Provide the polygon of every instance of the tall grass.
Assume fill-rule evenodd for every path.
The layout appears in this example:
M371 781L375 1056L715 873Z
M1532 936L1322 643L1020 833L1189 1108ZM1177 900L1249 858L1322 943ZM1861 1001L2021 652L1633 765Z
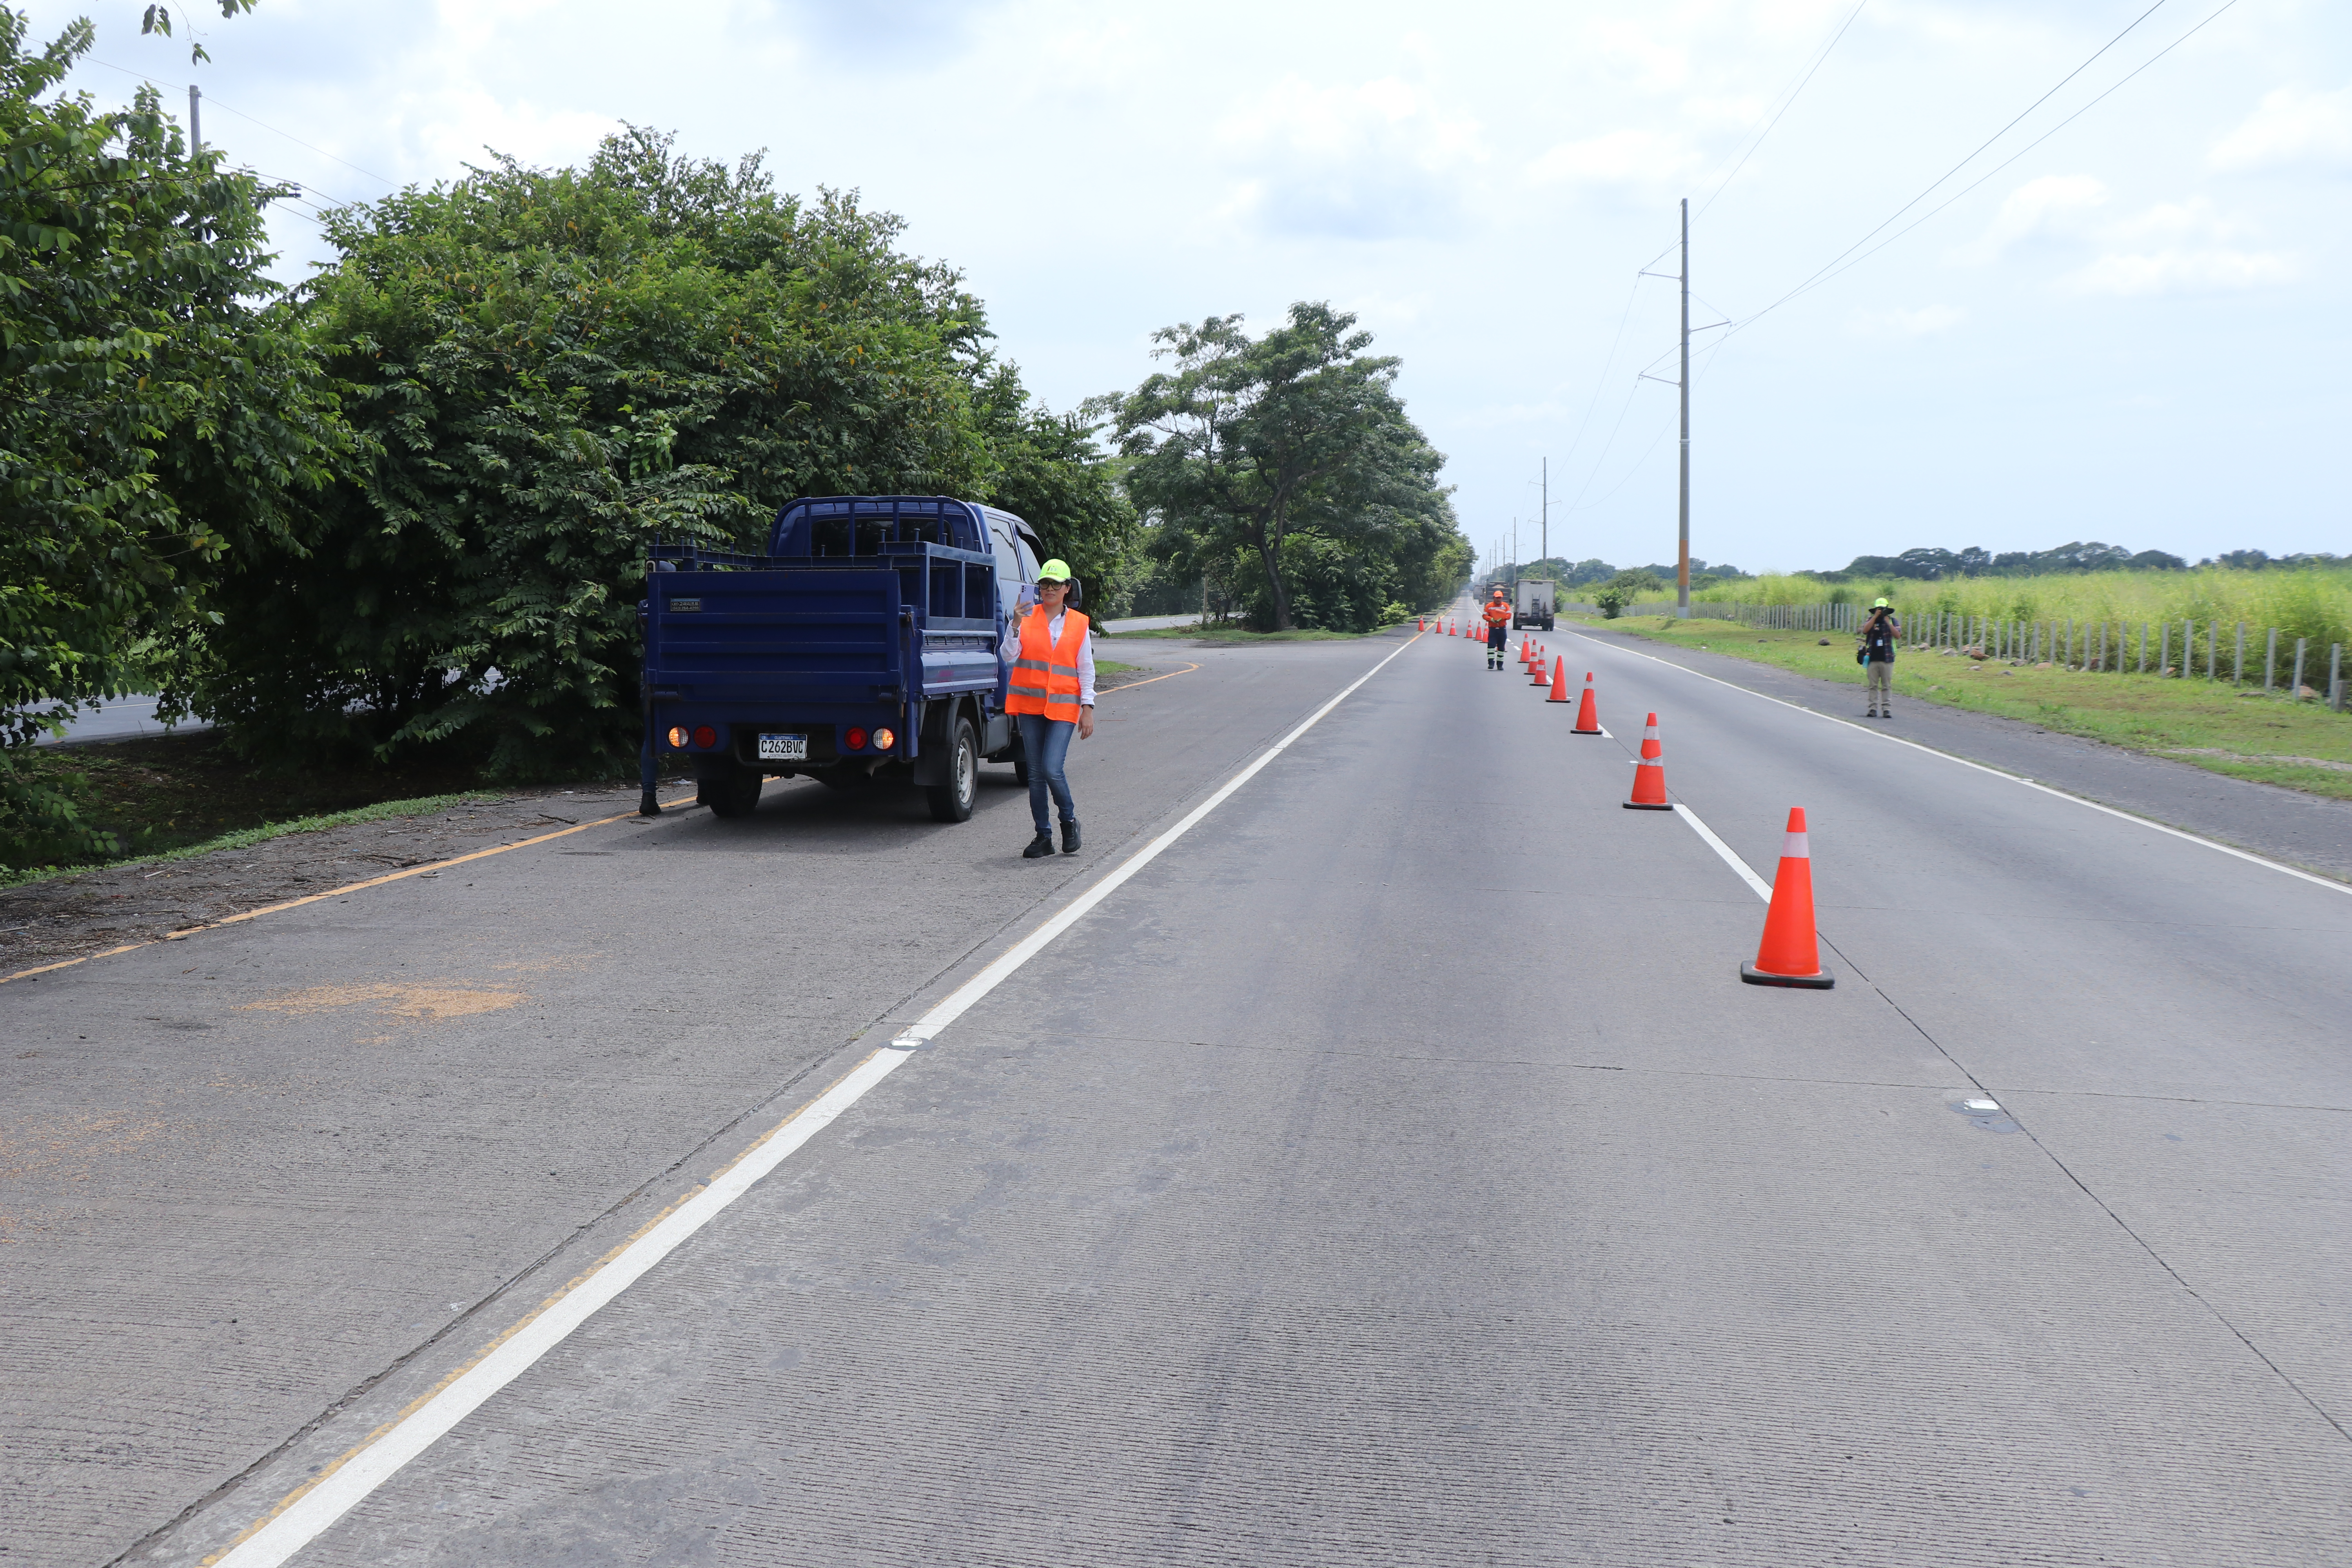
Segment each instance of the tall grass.
M2002 620L2141 623L2188 620L2246 625L2252 633L2275 626L2284 643L2304 637L2323 652L2331 643L2352 642L2352 568L2248 569L2206 567L2169 572L2121 572L1960 578L1940 581L1896 580L1830 585L1807 577L1769 574L1752 581L1715 585L1692 595L1702 601L1767 605L1817 604L1838 597L1864 604L1884 595L1906 616L1941 611Z

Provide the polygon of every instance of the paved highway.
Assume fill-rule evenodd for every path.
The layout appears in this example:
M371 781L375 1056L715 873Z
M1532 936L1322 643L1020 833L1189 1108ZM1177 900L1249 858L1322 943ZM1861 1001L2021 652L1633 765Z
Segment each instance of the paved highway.
M294 1498L225 1565L493 1563L2334 1564L2352 1531L2352 1358L2347 1333L2352 894L1587 638L1559 636L1600 677L1611 741L1570 738L1568 715L1454 638L1199 650L1200 670L1107 696L1104 731L1074 767L1089 850L1024 868L1020 798L1001 788L970 826L931 826L912 804L782 788L744 826L688 813L527 851L0 989L11 1051L0 1510L16 1563L201 1563ZM1767 879L1789 805L1807 807L1832 992L1742 986L1764 906L1685 815L1622 811L1633 739L1657 709L1675 799Z

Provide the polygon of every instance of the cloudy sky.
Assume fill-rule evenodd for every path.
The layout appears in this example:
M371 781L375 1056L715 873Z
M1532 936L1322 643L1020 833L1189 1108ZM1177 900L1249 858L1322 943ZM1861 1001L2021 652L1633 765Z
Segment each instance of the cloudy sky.
M1675 375L1676 285L1635 275L1674 268L1677 199L1692 199L1693 324L1736 323L1696 335L1693 554L1752 569L1822 566L1917 545L2038 548L2084 538L2199 556L2237 547L2347 552L2345 265L2352 185L2352 6L2306 0L1558 0L1547 5L886 0L611 5L599 0L268 0L238 20L197 15L211 63L136 31L142 0L35 3L37 34L88 11L100 40L77 85L119 101L139 79L205 86L206 139L325 203L452 176L488 147L546 164L583 159L621 121L676 130L686 151L727 159L763 147L785 188L850 187L910 220L913 247L962 267L1031 384L1057 407L1141 378L1153 327L1223 311L1269 324L1291 300L1327 298L1353 311L1403 363L1402 393L1441 450L1471 539L1534 556L1547 458L1552 550L1626 563L1674 558L1675 389L1636 374ZM279 219L289 277L322 256L315 222ZM1779 302L1842 257L1860 263ZM1934 182L2024 115L1945 184Z

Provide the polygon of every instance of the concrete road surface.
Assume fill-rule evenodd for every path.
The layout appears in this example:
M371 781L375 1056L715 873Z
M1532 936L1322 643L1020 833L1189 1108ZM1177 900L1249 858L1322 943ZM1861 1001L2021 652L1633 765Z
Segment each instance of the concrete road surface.
M213 728L208 721L187 718L169 726L156 720L160 697L144 693L97 700L79 711L66 724L61 734L45 734L35 741L37 745L65 745L178 734L184 735L203 732Z
M24 1563L865 1563L2337 1564L2352 1534L2347 892L1589 640L1612 740L1570 738L1569 715L1457 638L1201 649L1198 671L1107 695L1102 732L1075 763L1087 852L1022 864L1026 806L1000 786L971 825L932 826L911 802L775 785L756 820L635 822L0 989L9 1043L0 1365L0 1537ZM1742 986L1764 909L1747 875L1774 876L1787 807L1806 806L1832 992ZM1633 739L1655 708L1679 814L1623 811ZM1229 795L1220 787L1377 665L1377 671ZM1157 856L1103 897L1088 892L1150 845ZM1080 915L1043 946L1021 939L1068 908Z
M1102 628L1105 633L1113 636L1122 633L1190 626L1196 624L1200 618L1197 613L1181 615L1131 617L1104 622Z

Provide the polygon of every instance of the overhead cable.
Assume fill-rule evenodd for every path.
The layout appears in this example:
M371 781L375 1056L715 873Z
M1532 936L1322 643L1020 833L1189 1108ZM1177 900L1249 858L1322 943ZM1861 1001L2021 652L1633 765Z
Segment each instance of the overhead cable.
M1844 22L1821 48L1792 88L1784 89L1784 97L1760 132L1757 132L1727 173L1692 216L1694 223L1704 215L1778 124L1867 5L1868 0L1860 0Z
M1775 300L1741 321L1734 328L1736 331L1797 297L1817 284L1844 268L1841 265L1865 247L1873 239L1912 210L2009 132L2097 60L2121 42L2158 9L2167 4L2168 0L2157 0L2154 4L2053 86L1974 150L1888 216L1801 282ZM1999 167L2003 167L2034 145L2038 145L2051 134L2099 101L2155 61L2207 24L2201 23L2187 34L2116 84L2060 124ZM2226 12L2237 0L2228 0L2221 9ZM1981 184L1983 178L1990 178L1990 174L1975 183ZM2210 23L2214 17L2210 16L2205 22ZM2217 11L2213 16L2217 16L2221 13ZM1992 173L2000 172L1997 167ZM1969 190L1976 187L1971 184ZM1936 211L1943 210L1940 205Z
M1727 337L1800 295L1852 269L1961 199L2018 161L2137 77L2235 5L2239 0L2226 0L2221 6L2129 73L2031 142L1893 235L1841 266L1832 261L1833 270L1824 269L1765 308L1735 324Z

